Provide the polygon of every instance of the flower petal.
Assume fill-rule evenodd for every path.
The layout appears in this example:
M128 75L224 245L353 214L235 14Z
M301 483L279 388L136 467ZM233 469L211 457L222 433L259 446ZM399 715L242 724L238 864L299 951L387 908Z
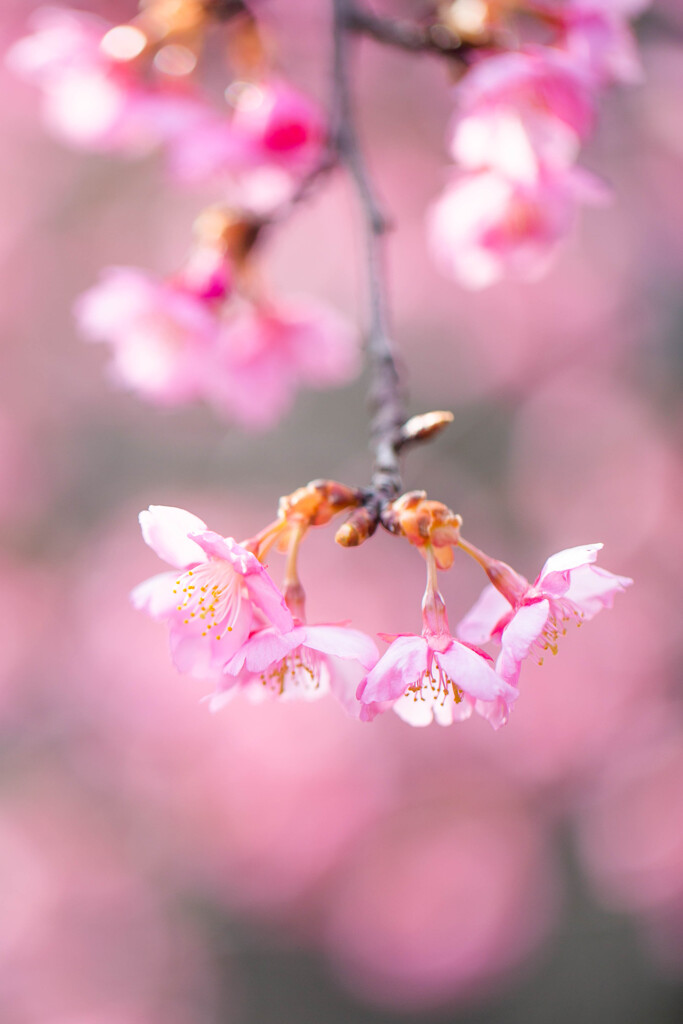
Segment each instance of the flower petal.
M571 573L570 584L565 596L580 609L585 619L590 619L603 608L612 608L615 594L624 590L633 583L632 579L613 574L597 566L588 565L580 567Z
M478 600L459 624L456 631L458 638L469 643L479 644L484 643L490 639L496 626L501 619L512 611L512 607L505 597L492 585L488 585L482 592Z
M177 596L174 592L174 585L178 575L174 572L165 572L156 575L142 582L131 591L130 598L133 607L150 615L152 618L162 620L168 617L177 607Z
M379 659L379 653L376 645L372 639L361 631L342 626L330 625L315 625L303 627L306 645L318 651L338 657L357 660L367 671L372 669Z
M226 664L225 671L228 675L237 675L245 668L249 673L259 674L275 663L279 661L303 642L303 632L301 628L295 629L284 635L272 627L268 627L255 632L245 641L231 660Z
M496 665L496 672L510 684L516 685L518 679L522 661L528 656L532 647L542 634L550 613L550 601L546 599L520 607L502 634L502 649Z
M511 688L494 670L488 661L465 645L453 640L451 644L445 651L435 653L434 658L445 673L455 685L471 696L483 700L493 700L500 696L506 696Z
M410 685L418 682L427 668L427 643L422 636L399 636L391 645L368 675L362 680L357 692L358 699L365 703L395 700L402 696Z
M536 581L535 586L543 583L543 589L547 589L546 584L546 577L551 574L563 574L580 566L592 563L596 560L598 552L605 546L601 542L563 550L549 557L546 561Z
M182 569L207 560L203 549L191 539L188 534L206 529L206 524L196 516L185 510L175 507L153 505L140 513L139 518L144 540L161 559L178 568Z

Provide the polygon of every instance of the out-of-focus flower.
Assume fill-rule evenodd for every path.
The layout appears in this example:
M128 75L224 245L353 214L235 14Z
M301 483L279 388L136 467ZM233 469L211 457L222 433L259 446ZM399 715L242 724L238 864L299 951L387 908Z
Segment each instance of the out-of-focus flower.
M210 531L202 520L185 510L166 506L152 506L139 515L144 540L160 557L182 571L157 575L137 586L130 597L135 607L168 624L172 657L177 670L205 678L216 678L247 639L251 630L265 621L284 631L292 628L292 618L282 595L263 566L253 554L234 540Z
M612 756L602 762L603 768L592 793L585 804L580 833L580 848L590 873L604 902L611 907L638 915L656 955L665 966L680 970L682 959L680 937L683 932L683 817L678 813L683 775L683 734L677 710L663 703L616 742Z
M181 181L200 182L217 178L235 179L248 204L254 190L252 177L262 175L264 171L274 172L280 187L272 189L272 199L281 201L295 188L298 181L317 166L323 156L325 141L324 117L316 104L283 80L271 79L259 83L235 82L228 88L228 101L232 107L232 117L207 107L205 116L186 131L177 133L170 150L171 170Z
M428 799L417 809L407 805L369 831L347 862L331 898L325 938L332 964L352 990L375 1002L400 1009L418 1010L471 996L478 991L489 997L496 981L520 964L539 944L551 923L556 897L552 866L543 831L506 788L504 778L496 778L492 797L491 780L482 780L469 761L466 785L461 776L449 774L450 758L432 775Z
M44 120L55 134L71 144L87 149L138 154L146 152L204 116L204 104L176 87L149 85L137 73L133 60L147 45L144 33L132 26L127 26L127 49L119 53L105 45L113 28L109 23L87 13L57 8L41 8L33 14L34 33L16 43L7 54L11 70L42 89Z
M206 389L206 379L212 375L209 363L216 344L217 325L215 317L202 295L134 268L114 267L104 270L100 282L81 296L74 309L80 330L91 340L108 342L113 348L112 374L117 382L160 404L180 404L201 397ZM205 280L201 287L209 286Z
M577 0L557 12L561 25L560 44L574 63L597 85L605 85L614 81L635 84L642 80L643 72L636 41L622 13L612 5L591 0Z
M337 659L356 661L368 672L380 657L374 641L364 633L346 626L330 624L307 625L295 623L294 629L284 634L268 626L252 634L226 666L217 692L211 699L211 710L217 710L240 690L257 700L269 695L292 699L314 700L332 691L348 709L358 715L360 708L353 698L354 688L335 665Z
M221 332L217 371L208 382L208 397L217 409L241 424L256 429L265 429L273 425L291 406L296 389L302 385L319 389L348 382L360 368L359 337L341 316L328 307L308 299L282 302L261 307L246 307L224 323Z
M471 289L483 288L507 276L526 280L535 279L543 273L573 224L578 199L595 202L605 201L607 191L600 181L582 169L576 167L557 174L544 174L533 182L515 181L495 171L484 170L455 177L429 211L428 220L429 239L433 253L443 272L458 279L460 283Z
M514 181L532 183L544 172L563 170L571 166L577 157L580 144L590 132L593 120L593 101L585 80L563 53L539 47L533 50L485 57L468 72L456 89L458 112L454 122L451 149L452 156L467 170L494 169Z
M197 1001L210 1017L212 993L206 962L190 926L166 911L149 880L136 872L128 849L119 848L113 830L103 823L103 815L91 813L57 783L53 772L51 782L30 782L15 795L5 794L0 812L0 865L3 877L14 881L3 886L3 915L0 924L0 1014L5 1021L49 1021L61 1024L156 1024L190 1024Z
M504 563L491 563L489 574L497 582L484 590L478 601L458 626L458 635L469 642L482 643L492 638L499 639L502 646L496 669L504 679L516 686L523 660L533 653L541 661L546 650L557 652L558 639L566 630L566 624L574 620L577 624L590 619L602 609L612 607L615 595L631 584L631 579L615 575L593 564L603 544L593 544L564 550L548 558L533 585Z

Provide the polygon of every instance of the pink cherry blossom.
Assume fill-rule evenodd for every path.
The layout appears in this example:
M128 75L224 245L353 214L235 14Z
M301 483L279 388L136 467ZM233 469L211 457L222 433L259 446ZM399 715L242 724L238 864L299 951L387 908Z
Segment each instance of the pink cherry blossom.
M74 310L80 328L88 339L109 342L113 351L112 375L118 383L159 404L179 404L201 397L206 387L206 378L211 375L208 363L215 348L217 328L215 317L201 294L201 288L207 289L211 283L206 277L197 294L172 282L166 282L135 268L113 267L104 271L100 282L80 297Z
M180 571L162 573L142 583L132 591L131 600L135 607L168 624L172 657L177 670L206 678L217 677L247 639L252 630L265 621L285 632L292 628L292 617L280 592L264 567L253 554L234 540L210 531L202 520L185 510L166 506L151 506L139 515L144 540L159 556Z
M534 279L543 273L573 224L578 199L596 202L606 198L606 189L593 177L578 167L558 174L545 174L532 183L517 182L495 171L481 171L455 177L429 211L428 218L429 241L436 260L446 274L454 277L467 288L476 289L486 287L505 277L527 280Z
M581 141L590 133L593 120L593 99L585 79L564 53L545 47L538 47L532 50L483 57L465 76L456 89L458 111L453 126L451 154L467 170L495 170L515 181L531 184L545 171L566 170L575 162Z
M329 624L307 625L295 622L293 629L283 634L268 626L253 633L226 666L217 692L211 700L212 710L217 710L240 689L255 700L270 695L291 699L315 700L332 691L349 710L357 715L360 710L346 678L339 670L335 660L340 659L358 662L368 672L380 657L374 641L364 633L346 626Z
M615 595L632 583L631 579L610 573L594 564L602 544L592 544L564 550L550 557L533 585L503 563L496 563L497 588L493 586L486 587L478 601L458 627L458 635L470 643L482 643L494 638L500 641L502 648L496 667L497 673L516 686L523 660L533 654L541 663L547 649L556 654L558 640L572 620L579 624L590 619L603 608L612 608Z
M487 654L446 634L431 634L426 632L421 635L404 634L397 637L376 665L360 683L356 696L367 707L361 713L362 718L370 719L378 712L368 705L390 702L397 714L410 725L425 726L434 721L443 726L469 718L474 710L490 721L495 729L503 724L516 697L516 690L495 673Z
M632 12L618 9L627 5L607 3L602 0L576 0L555 12L561 23L560 44L577 66L598 85L604 85L614 81L637 83L643 79L643 71L635 38L625 19Z
M94 150L144 153L166 139L184 130L203 115L204 105L192 96L178 89L144 82L134 69L130 60L116 55L106 44L112 25L90 14L58 8L42 8L34 13L34 33L18 41L10 50L7 57L10 68L21 77L38 86L42 93L44 118L49 128L58 136L73 145ZM131 26L128 31L134 45L137 39L142 50L146 39L140 31Z
M232 107L232 117L218 110L208 111L188 130L177 134L170 151L171 169L180 180L191 182L201 182L218 177L235 179L250 206L264 171L270 171L278 185L270 185L272 201L284 201L302 177L312 170L322 159L325 142L325 131L322 113L314 103L286 82L276 79L258 83L235 83L228 89L228 100Z
M302 385L319 388L344 384L360 370L359 336L341 316L326 306L306 299L262 307L245 307L222 327L216 373L208 383L208 398L220 411L241 424L256 429L265 429L271 426L290 408L297 388Z

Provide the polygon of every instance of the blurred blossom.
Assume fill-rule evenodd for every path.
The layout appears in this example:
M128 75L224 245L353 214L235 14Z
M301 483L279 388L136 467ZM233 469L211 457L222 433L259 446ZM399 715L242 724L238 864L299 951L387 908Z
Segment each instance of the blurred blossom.
M4 556L0 561L0 721L6 718L11 721L15 713L29 708L38 688L37 680L49 665L48 651L56 652L60 648L58 618L56 608L58 597L58 583L48 568L42 565L30 566Z
M575 0L571 0L558 14L562 28L561 44L573 63L599 84L606 84L613 81L635 84L643 81L643 72L635 38L626 19L638 15L652 0Z
M167 132L175 133L201 115L202 105L174 91L154 90L138 77L130 62L113 57L102 44L112 25L88 13L61 8L44 7L34 12L35 33L19 41L8 53L10 69L40 88L43 96L43 114L48 127L67 142L87 149L138 154L144 153L166 138Z
M683 918L683 822L679 813L681 785L683 781L683 728L676 712L664 704L632 727L619 741L618 756L607 759L586 806L582 821L581 848L601 896L612 906L647 916L652 912L676 908Z
M517 182L494 171L484 170L455 178L431 208L428 221L430 241L436 259L443 272L455 277L468 288L483 288L507 276L523 280L534 280L544 273L560 242L568 232L574 219L577 200L583 198L591 202L601 202L606 194L604 187L592 176L575 168L560 174L543 174L532 182Z
M54 780L34 782L31 788L4 800L0 815L0 858L3 880L13 882L3 893L4 914L1 928L0 1009L5 1020L55 1021L85 1019L158 1022L186 1024L195 1019L191 1011L193 996L210 1013L209 989L199 995L199 985L207 986L191 934L172 926L148 884L134 873L114 839L111 828L56 786Z
M90 340L107 342L113 347L112 379L156 404L174 406L203 398L228 419L257 431L269 428L289 410L298 386L321 388L346 384L359 370L359 337L341 316L319 302L304 298L257 305L238 301L230 303L230 270L225 261L198 265L196 252L176 277L161 281L145 271L118 266L105 270L99 283L79 297L74 311L81 332Z
M379 824L358 847L332 893L326 935L327 948L336 970L347 984L374 1002L398 1008L422 1009L476 993L491 992L496 983L528 957L544 937L555 901L555 883L543 832L515 801L495 801L487 785L468 772L466 788L455 782L449 796L442 795L447 769L419 808L409 806Z
M82 295L74 310L81 332L91 340L109 342L113 351L112 375L117 382L140 393L143 397L161 404L175 405L196 399L205 391L212 351L215 347L216 326L215 319L203 298L135 268L113 267L103 271L101 282Z
M457 114L452 126L451 156L468 170L488 169L504 175L513 181L533 183L544 171L549 174L565 170L572 166L578 154L580 144L588 135L593 125L593 99L584 79L573 62L557 51L539 47L536 51L509 53L483 57L465 76L456 88Z
M273 79L256 83L234 82L227 89L227 101L231 108L231 115L207 108L206 115L186 132L178 133L170 149L171 170L181 181L202 182L227 178L237 180L248 198L253 191L252 174L260 175L267 169L280 173L277 179L282 182L283 193L273 197L283 202L300 179L313 170L323 157L325 138L323 114L312 101L283 80Z
M513 501L527 523L543 533L577 539L588 530L610 537L611 558L635 552L659 529L667 503L673 500L680 471L668 440L659 429L656 419L635 393L608 376L594 377L577 370L573 375L554 376L542 387L538 387L522 407L513 431L510 470L510 482Z
M332 309L314 300L302 297L298 299L277 300L262 307L245 308L222 325L215 370L209 386L209 399L216 408L248 428L262 430L272 427L291 407L297 387L325 388L344 385L360 371L360 337L344 319Z

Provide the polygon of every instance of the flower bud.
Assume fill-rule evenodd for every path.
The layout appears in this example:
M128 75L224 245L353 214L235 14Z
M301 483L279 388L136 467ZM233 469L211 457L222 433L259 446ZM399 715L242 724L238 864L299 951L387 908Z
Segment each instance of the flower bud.
M367 507L361 507L354 510L346 521L337 531L335 535L335 541L343 547L353 547L358 546L368 539L375 532L377 525L377 516L372 514Z
M460 516L454 513L442 503L428 499L425 492L408 492L395 501L383 517L383 523L390 531L404 536L415 546L423 548L429 545L434 551L438 567L444 569L450 567L453 559L452 546L458 544L462 521Z
M361 499L358 491L335 481L323 480L315 480L279 500L278 517L290 521L298 520L308 526L319 526L327 524L334 516L348 508L356 507Z

